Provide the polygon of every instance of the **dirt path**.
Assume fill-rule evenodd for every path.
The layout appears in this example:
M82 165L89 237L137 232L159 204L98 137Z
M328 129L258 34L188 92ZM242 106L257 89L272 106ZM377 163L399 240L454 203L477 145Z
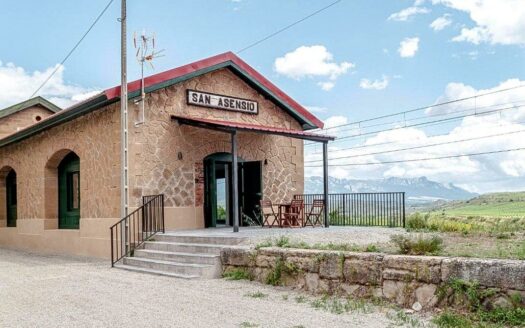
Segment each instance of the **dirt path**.
M296 294L291 291L248 282L219 280L199 280L189 281L129 272L109 268L107 261L103 261L74 257L44 256L15 251L0 249L0 327L234 327L389 327L394 323L387 315L386 310L375 308L368 313L357 310L349 313L335 314L325 310L314 309L304 298L305 294Z

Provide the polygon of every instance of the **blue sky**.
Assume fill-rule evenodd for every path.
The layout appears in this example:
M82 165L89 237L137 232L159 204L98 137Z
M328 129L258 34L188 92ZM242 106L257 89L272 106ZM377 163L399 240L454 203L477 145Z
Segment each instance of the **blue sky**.
M241 57L301 103L314 109L319 117L331 124L343 123L397 112L482 90L491 90L506 82L511 86L525 81L525 10L521 0L384 0L380 1L344 0L320 14L242 53ZM320 1L292 0L281 1L237 0L178 1L158 0L146 1L128 0L128 29L130 33L144 29L156 32L159 48L166 49L166 56L156 60L155 69L147 72L152 74L221 52L238 50L268 34L329 4L332 0ZM28 98L38 84L70 49L106 4L106 0L53 1L12 1L4 3L0 28L5 32L0 47L0 85L6 92L0 96L0 108ZM108 11L48 86L41 95L66 106L86 94L119 84L119 23L120 1L115 0ZM394 175L409 177L424 174L442 182L453 182L475 191L515 189L523 182L525 164L513 163L513 170L497 169L478 163L478 171L472 170L472 176L498 171L502 178L513 182L500 185L473 183L449 173L432 174L432 169L411 174L408 166L392 174L392 166L374 170L335 169L335 176L351 178L357 175L378 178ZM424 143L430 142L429 134L450 133L470 122L463 122L431 130L405 131L426 133ZM131 80L139 77L139 68L130 45L129 67ZM347 147L372 140L340 142L334 149ZM513 102L525 98L521 88L509 97ZM399 51L404 40L407 44L405 52ZM465 134L477 133L471 125ZM395 140L397 135L378 136ZM502 103L493 98L488 105ZM401 141L395 147L405 146L406 142ZM306 174L318 174L314 168ZM514 161L525 160L521 154ZM381 161L385 158L367 158Z

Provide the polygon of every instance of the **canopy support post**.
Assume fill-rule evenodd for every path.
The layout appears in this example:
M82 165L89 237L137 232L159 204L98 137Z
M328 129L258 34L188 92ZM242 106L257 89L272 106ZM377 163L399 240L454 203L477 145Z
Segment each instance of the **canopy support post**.
M232 190L233 222L233 232L239 232L239 215L238 192L238 171L237 148L237 143L236 132L235 130L231 132L232 162Z
M325 204L324 217L324 224L325 228L329 228L329 220L328 215L329 211L328 204L329 206L328 197L329 196L328 189L328 142L323 142L323 195Z

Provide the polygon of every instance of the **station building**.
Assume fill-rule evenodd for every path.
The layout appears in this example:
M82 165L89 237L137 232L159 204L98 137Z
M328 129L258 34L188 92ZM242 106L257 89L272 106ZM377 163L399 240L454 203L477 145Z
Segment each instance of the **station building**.
M129 83L129 200L131 209L139 207L144 195L164 194L165 230L188 229L231 225L231 205L224 220L217 215L217 188L225 184L227 203L231 202L232 138L235 134L238 157L239 203L245 213L251 213L261 199L269 199L276 203L288 201L296 194L303 194L304 174L303 143L305 139L326 143L330 138L306 131L324 126L321 121L234 54L228 52L145 78L145 115L143 120L136 100L141 94L141 80ZM44 252L109 257L109 227L120 219L120 183L121 165L120 86L106 90L82 102L63 110L42 98L38 97L0 111L0 246Z

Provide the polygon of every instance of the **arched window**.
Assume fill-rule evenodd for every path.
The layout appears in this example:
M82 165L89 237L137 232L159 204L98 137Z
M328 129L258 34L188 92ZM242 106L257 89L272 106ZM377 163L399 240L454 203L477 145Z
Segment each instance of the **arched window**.
M16 173L10 166L0 170L0 179L2 180L0 184L2 188L0 195L2 199L1 205L5 202L5 204L1 210L2 216L5 217L6 223L4 224L8 227L16 227L17 215L17 188Z
M79 229L80 213L80 158L73 152L71 152L64 157L58 166L58 199L59 203L58 210L58 225L59 229Z

